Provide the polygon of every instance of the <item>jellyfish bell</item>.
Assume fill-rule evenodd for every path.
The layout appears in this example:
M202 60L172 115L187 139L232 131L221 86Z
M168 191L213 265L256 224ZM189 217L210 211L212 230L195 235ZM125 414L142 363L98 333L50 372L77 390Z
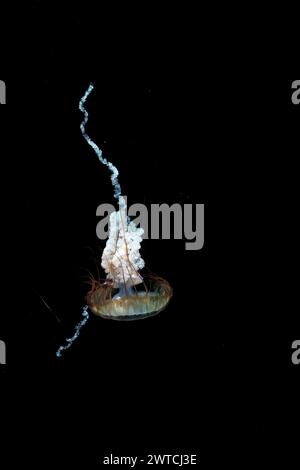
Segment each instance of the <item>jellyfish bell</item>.
M103 318L117 320L126 321L142 319L153 316L165 309L172 296L172 289L167 281L154 275L144 278L142 283L133 286L122 284L117 287L110 281L106 281L102 283L95 283L87 296L87 301L90 311Z

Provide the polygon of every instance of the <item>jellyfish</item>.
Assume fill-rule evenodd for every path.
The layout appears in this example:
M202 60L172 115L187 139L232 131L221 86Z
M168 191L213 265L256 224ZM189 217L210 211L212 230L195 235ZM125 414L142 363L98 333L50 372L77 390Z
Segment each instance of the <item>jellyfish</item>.
M140 254L142 238L144 232L142 227L138 227L127 215L126 201L122 193L118 178L118 169L104 157L101 150L85 131L89 116L85 106L86 101L94 87L91 83L79 103L79 108L84 117L80 127L81 132L84 138L93 149L101 163L107 166L111 173L111 180L114 192L114 196L117 200L118 210L111 213L109 221L109 236L102 254L101 265L105 272L106 277L103 281L92 279L91 288L87 295L87 304L83 308L81 321L76 325L74 335L66 340L66 344L59 347L56 353L57 357L61 357L63 351L69 348L78 337L82 328L87 322L89 318L89 310L95 315L107 319L123 321L143 319L157 314L166 308L172 296L172 289L168 281L154 274L142 275L140 271L145 267L145 263Z
M113 164L103 157L102 152L96 144L91 139L87 133L85 127L88 121L88 114L84 106L88 96L94 88L92 83L80 102L79 108L85 115L80 127L83 137L94 150L100 162L108 167L111 172L111 179L114 192L114 196L117 200L119 210L111 213L109 221L109 236L102 256L101 265L106 274L106 278L103 282L93 280L92 287L87 296L87 303L91 312L103 318L117 320L136 320L152 316L162 311L168 304L172 296L172 288L166 280L153 274L143 277L140 272L146 265L139 252L144 231L126 216L126 204L125 199L122 195L118 177L118 170Z
M87 296L87 302L91 312L104 318L118 320L132 320L141 319L157 314L167 306L172 294L172 290L168 282L155 275L142 276L140 272L145 264L139 252L143 232L143 228L137 228L133 221L128 221L126 214L126 203L121 195L119 201L119 211L110 214L109 229L109 237L103 252L101 265L107 275L104 282L93 282L92 287Z

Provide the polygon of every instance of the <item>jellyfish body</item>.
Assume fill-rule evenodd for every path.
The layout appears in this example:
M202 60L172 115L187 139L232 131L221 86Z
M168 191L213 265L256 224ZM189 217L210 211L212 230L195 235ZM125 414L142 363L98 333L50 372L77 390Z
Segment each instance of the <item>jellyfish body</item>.
M109 236L102 257L102 264L107 276L104 282L93 282L91 289L87 296L87 302L91 311L96 315L109 319L122 320L131 320L142 319L157 314L166 307L172 295L172 290L168 282L154 275L144 278L138 271L144 267L144 261L141 257L139 251L143 233L143 228L137 228L134 222L130 222L126 215L126 204L124 199L121 195L119 202L119 211L112 213L110 217Z

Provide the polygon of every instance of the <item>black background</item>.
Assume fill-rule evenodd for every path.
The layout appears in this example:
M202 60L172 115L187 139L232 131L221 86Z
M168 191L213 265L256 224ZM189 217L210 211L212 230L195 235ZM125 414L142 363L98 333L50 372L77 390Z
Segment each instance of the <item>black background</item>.
M82 460L87 467L111 451L123 456L154 452L196 451L202 460L222 459L233 451L229 428L234 418L236 431L247 415L257 411L254 402L270 407L272 394L284 382L289 394L298 371L291 363L291 344L299 335L299 321L292 299L296 286L288 262L296 256L293 241L296 230L294 207L297 195L295 166L299 109L291 103L291 80L274 78L258 72L245 61L230 56L220 42L216 48L189 13L185 16L139 12L111 14L105 12L84 14L76 9L58 14L36 2L27 12L29 18L18 43L10 43L12 71L0 77L7 83L7 106L1 107L2 155L3 258L9 259L2 272L6 282L0 338L7 341L7 366L1 370L2 387L10 404L8 438L18 438L22 461L40 462L40 453L57 466ZM205 244L201 251L186 251L184 241L148 240L142 243L142 254L150 270L168 279L175 291L168 309L156 317L133 323L111 322L92 317L74 345L59 362L54 353L78 322L88 287L84 282L87 268L95 271L94 258L99 261L104 244L96 238L96 207L103 202L114 202L108 173L82 138L79 128L82 117L78 109L78 101L91 81L96 85L87 105L90 115L88 132L120 171L120 183L129 203L205 203ZM39 299L41 295L61 320L60 324Z

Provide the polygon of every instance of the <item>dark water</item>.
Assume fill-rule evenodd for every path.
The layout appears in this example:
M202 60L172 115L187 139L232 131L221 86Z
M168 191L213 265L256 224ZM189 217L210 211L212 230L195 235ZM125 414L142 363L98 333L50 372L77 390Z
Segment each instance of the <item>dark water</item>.
M7 345L7 366L1 366L3 405L9 412L4 436L16 446L21 462L53 462L53 469L83 461L84 468L94 468L104 455L145 455L149 453L196 453L201 461L224 460L230 453L232 419L236 432L247 419L256 398L261 403L280 376L290 391L297 367L290 364L291 346L300 330L291 295L296 288L294 278L279 281L283 273L291 274L285 263L292 255L293 230L288 245L281 245L282 223L290 224L296 190L293 139L300 110L290 105L288 80L270 83L267 94L265 78L254 73L246 78L235 62L224 71L222 54L213 49L209 55L194 24L182 41L174 24L154 16L158 29L137 22L137 34L115 26L107 36L101 29L106 17L84 19L78 10L56 16L52 10L37 3L30 7L29 32L13 54L20 67L6 68L7 106L1 109L2 158L3 258L7 259L3 272L4 301L0 337ZM113 322L92 316L74 346L58 361L54 352L74 330L86 298L89 272L96 276L105 242L96 237L96 208L103 203L114 203L109 172L101 164L81 136L78 101L92 80L96 89L88 104L90 118L87 129L109 160L119 168L122 189L130 204L193 204L205 204L205 240L202 250L186 250L186 240L144 240L141 251L148 269L169 281L175 293L167 308L155 317L136 322ZM268 220L274 229L270 238L263 227ZM290 290L284 296L285 280Z

